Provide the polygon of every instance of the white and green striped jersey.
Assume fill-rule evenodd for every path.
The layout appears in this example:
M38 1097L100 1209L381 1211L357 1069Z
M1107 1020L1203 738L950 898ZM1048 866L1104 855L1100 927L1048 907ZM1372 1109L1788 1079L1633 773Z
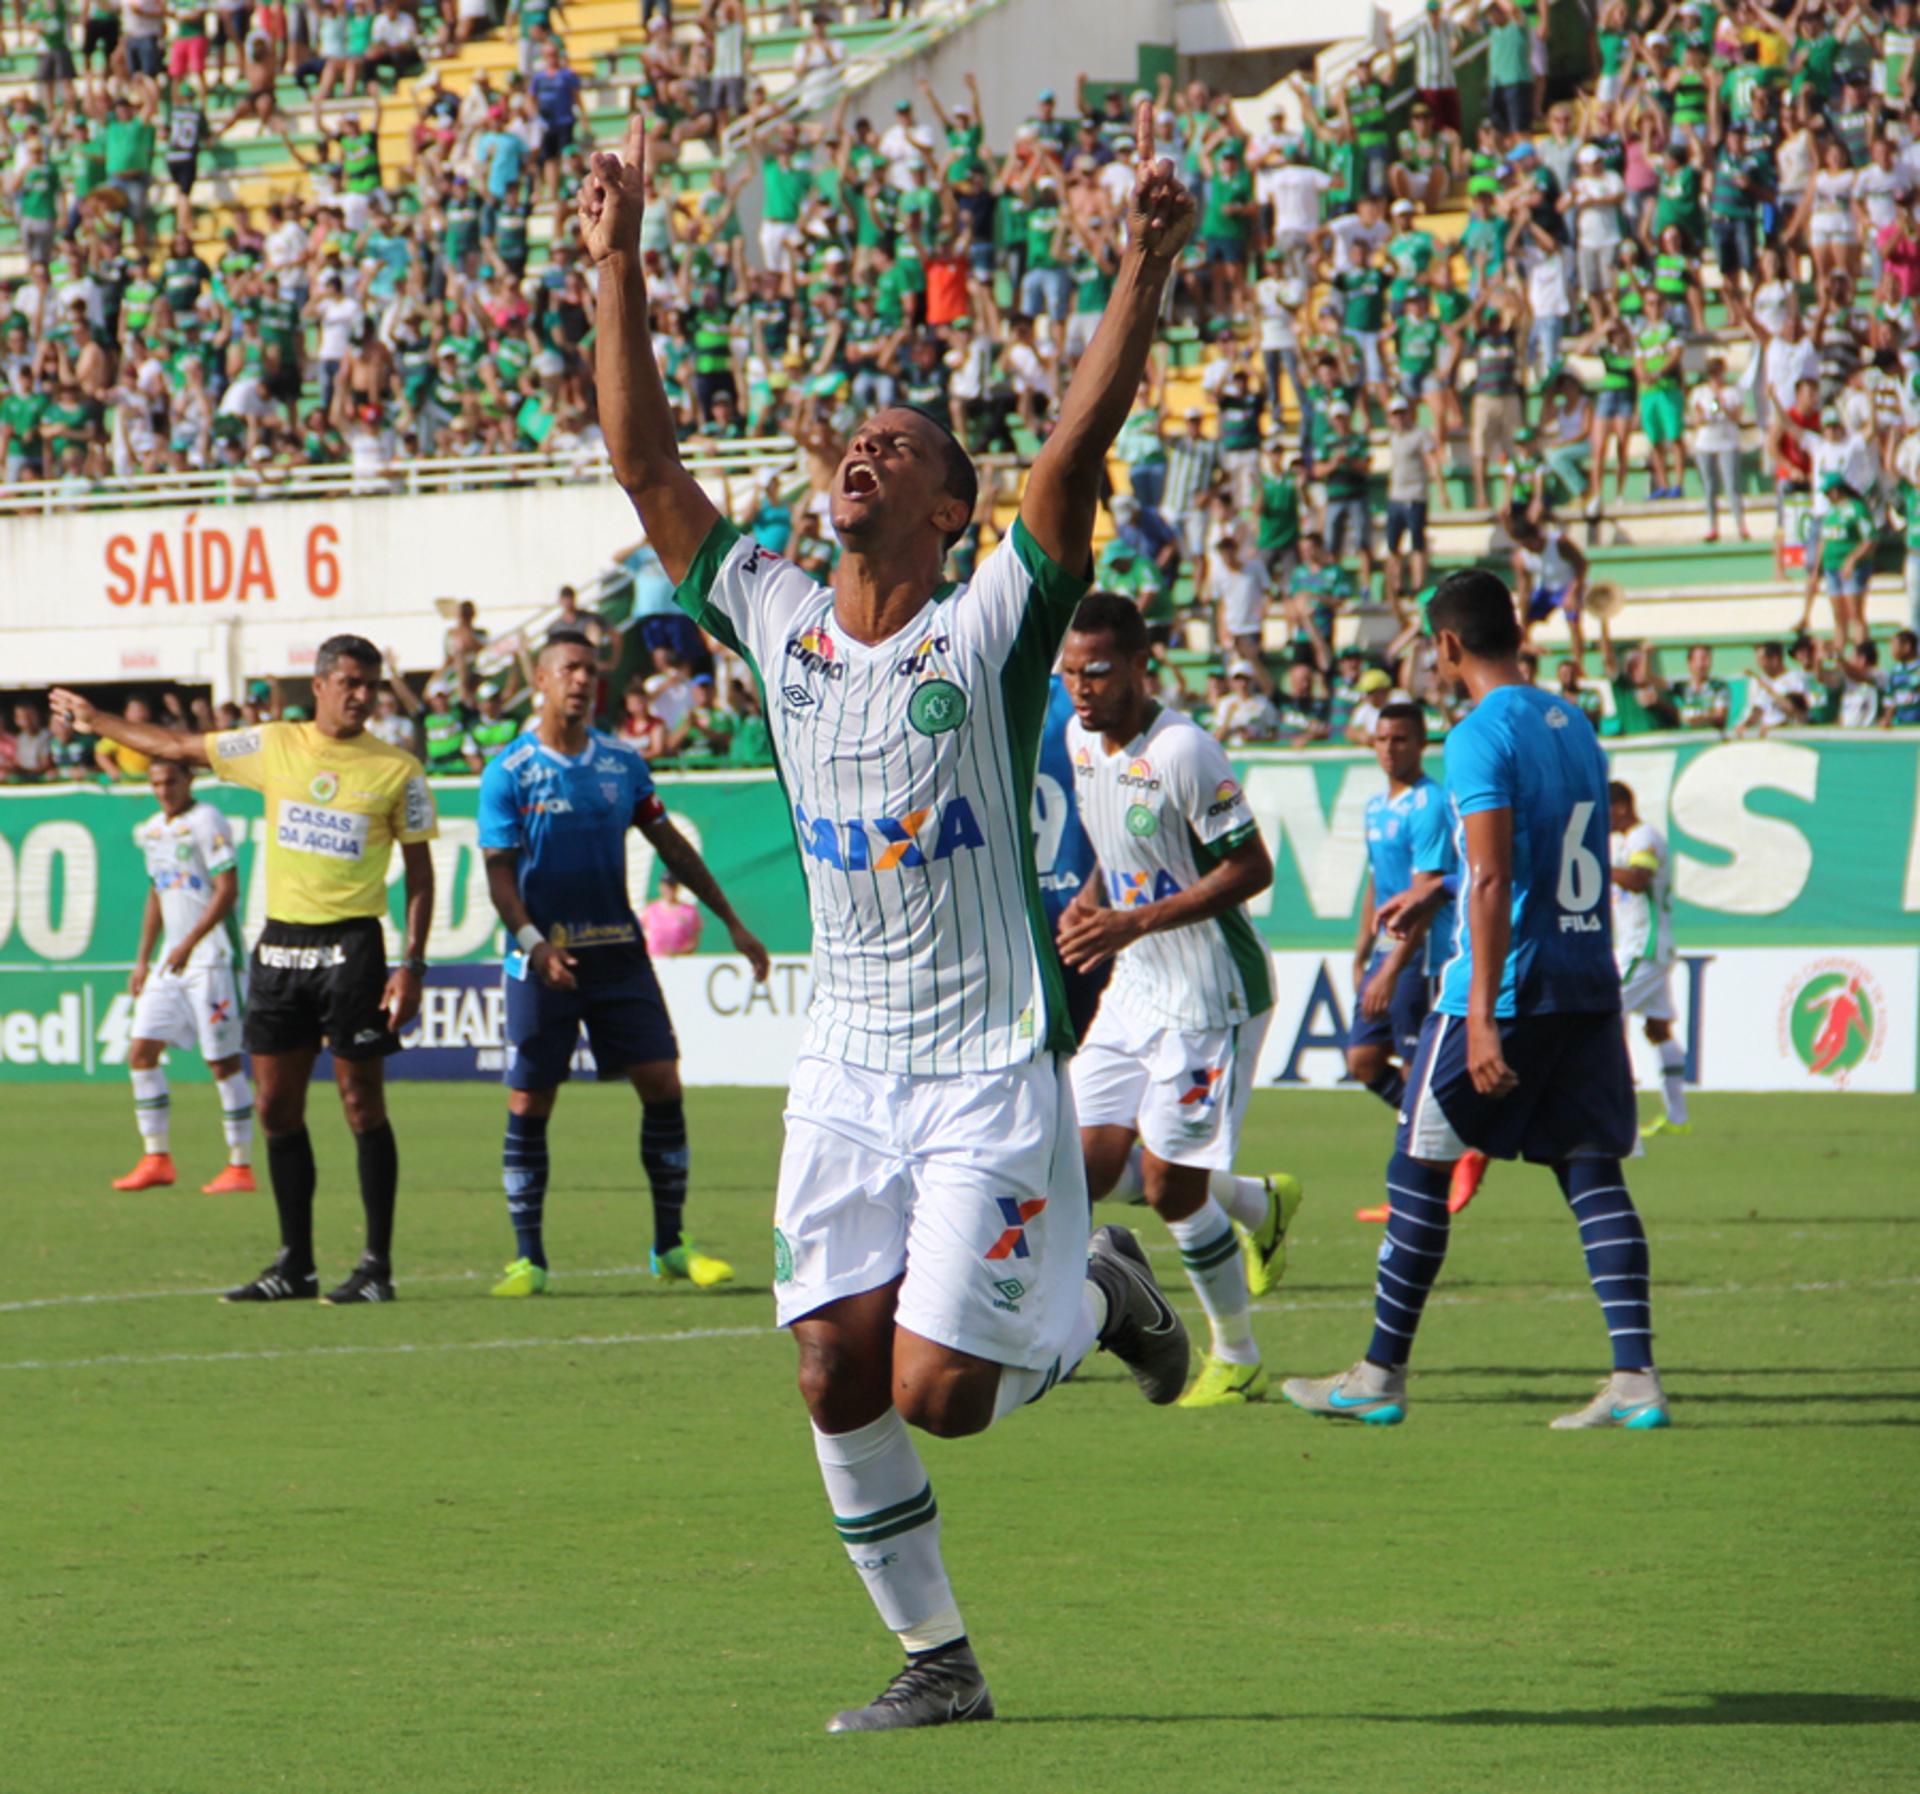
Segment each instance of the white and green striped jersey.
M1053 658L1085 584L1053 564L1018 522L963 587L941 586L909 625L878 645L858 643L836 624L833 593L723 520L713 527L676 595L681 606L710 633L747 658L758 677L810 897L815 969L808 1050L866 1069L920 1077L996 1071L1073 1045L1058 968L1037 887L1029 816Z
M1652 883L1646 892L1630 892L1614 880L1612 891L1615 954L1623 979L1643 963L1669 965L1674 955L1671 903L1671 857L1665 837L1648 823L1640 822L1628 831L1611 835L1611 864L1615 871L1630 867L1651 871Z
M1103 737L1070 720L1066 734L1081 821L1098 857L1100 882L1108 904L1117 908L1143 906L1177 894L1197 882L1230 850L1258 833L1252 812L1219 743L1190 719L1162 706L1135 741L1111 753ZM1118 954L1103 1002L1116 1002L1151 1025L1187 1031L1214 1030L1236 1025L1272 1006L1269 958L1243 906L1204 922L1145 935Z
M197 801L174 819L156 811L132 831L160 906L163 932L162 953L170 953L197 925L214 896L214 876L236 868L234 841L227 818L211 804ZM210 931L196 946L188 963L193 967L233 965L242 953L236 912L230 912L223 925Z

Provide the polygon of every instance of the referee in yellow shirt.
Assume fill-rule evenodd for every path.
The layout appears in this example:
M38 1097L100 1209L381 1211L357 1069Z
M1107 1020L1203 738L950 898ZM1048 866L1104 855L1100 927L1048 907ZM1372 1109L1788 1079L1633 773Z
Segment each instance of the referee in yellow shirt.
M272 1266L221 1298L232 1303L311 1299L320 1293L311 1235L316 1165L304 1117L314 1059L324 1042L333 1052L336 1083L355 1143L366 1224L366 1253L350 1276L322 1299L331 1305L392 1300L391 1241L398 1172L397 1148L385 1105L384 1060L419 1009L435 887L428 844L437 832L434 801L419 761L366 731L382 676L381 654L360 636L338 635L323 642L314 664L314 719L194 736L99 711L74 691L53 690L49 702L79 728L143 754L211 768L218 777L262 792L266 823L267 921L251 960L243 1043L251 1056L283 1246ZM383 939L387 868L396 842L404 858L406 961L389 973Z

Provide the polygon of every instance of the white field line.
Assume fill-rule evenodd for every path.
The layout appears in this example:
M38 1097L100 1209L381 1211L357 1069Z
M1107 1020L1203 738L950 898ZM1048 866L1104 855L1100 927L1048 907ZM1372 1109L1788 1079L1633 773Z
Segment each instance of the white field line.
M276 1361L305 1358L411 1356L453 1353L656 1345L771 1336L778 1328L762 1325L554 1337L535 1336L424 1343L348 1344L203 1352L128 1353L61 1359L0 1361L0 1372ZM1812 1281L1765 1285L1655 1286L1655 1300L1809 1294L1920 1287L1920 1276L1852 1281ZM1485 1307L1592 1301L1590 1289L1582 1287L1505 1297L1434 1294L1426 1307ZM1251 1311L1258 1315L1341 1310L1359 1316L1365 1312L1366 1293L1357 1289L1352 1295L1320 1299L1254 1303ZM1181 1303L1182 1312L1198 1314L1197 1307Z

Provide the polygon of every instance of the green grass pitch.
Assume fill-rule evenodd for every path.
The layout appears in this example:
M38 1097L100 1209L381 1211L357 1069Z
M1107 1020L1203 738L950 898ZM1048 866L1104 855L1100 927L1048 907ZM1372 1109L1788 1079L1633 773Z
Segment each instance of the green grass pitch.
M1656 1329L1678 1424L1667 1435L1552 1435L1545 1419L1586 1399L1606 1354L1571 1223L1547 1174L1499 1166L1462 1222L1416 1358L1410 1422L1385 1432L1313 1420L1281 1404L1200 1416L1148 1409L1110 1360L979 1440L922 1444L943 1511L949 1566L1003 1716L998 1724L876 1740L821 1736L825 1714L877 1692L896 1659L833 1535L767 1291L778 1094L694 1092L695 1235L740 1266L743 1288L697 1296L652 1287L630 1092L571 1089L556 1115L549 1233L559 1287L535 1303L482 1299L511 1242L498 1189L499 1092L485 1087L399 1085L392 1103L404 1157L395 1307L227 1310L204 1292L252 1273L270 1256L270 1200L197 1195L221 1158L210 1091L176 1090L177 1190L124 1197L105 1188L136 1152L123 1090L16 1087L0 1109L7 1248L0 1260L1 1784L12 1794L179 1794L261 1788L423 1794L1116 1788L1767 1794L1920 1786L1920 1458L1920 1100L1703 1097L1695 1131L1631 1168L1653 1243ZM1242 1167L1293 1167L1308 1183L1288 1281L1257 1321L1275 1370L1321 1374L1349 1363L1365 1344L1375 1232L1351 1219L1379 1190L1389 1117L1361 1096L1260 1094ZM316 1103L323 1275L345 1272L358 1234L349 1149L330 1090ZM1144 1218L1163 1276L1179 1276L1161 1228Z

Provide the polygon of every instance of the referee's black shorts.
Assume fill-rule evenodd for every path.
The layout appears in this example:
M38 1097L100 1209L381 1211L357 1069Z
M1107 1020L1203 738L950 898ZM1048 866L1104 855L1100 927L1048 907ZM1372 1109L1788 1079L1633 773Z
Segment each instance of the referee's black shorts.
M334 924L306 925L268 920L252 953L242 1042L249 1053L269 1055L328 1046L337 1058L362 1061L400 1051L400 1041L390 1030L380 1006L388 974L381 924L375 918L357 918Z

